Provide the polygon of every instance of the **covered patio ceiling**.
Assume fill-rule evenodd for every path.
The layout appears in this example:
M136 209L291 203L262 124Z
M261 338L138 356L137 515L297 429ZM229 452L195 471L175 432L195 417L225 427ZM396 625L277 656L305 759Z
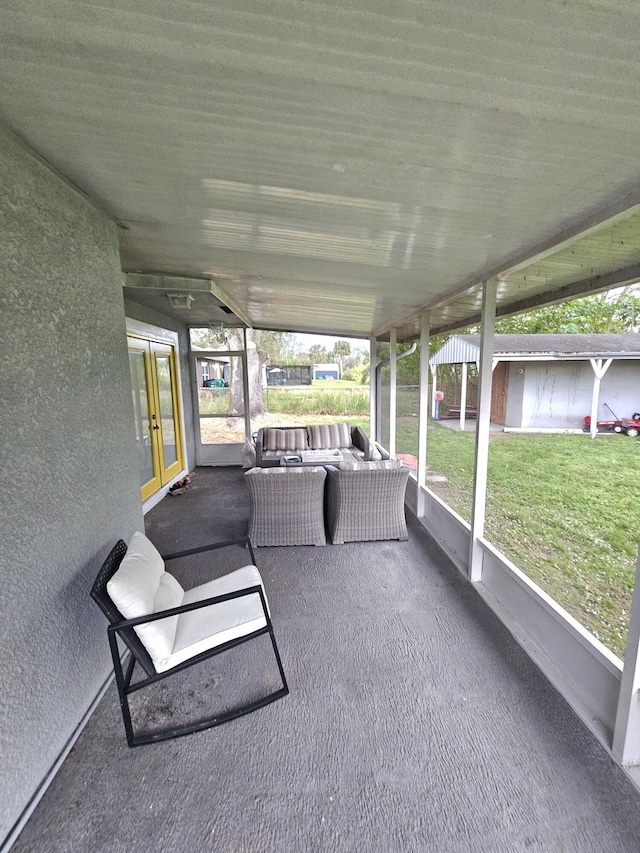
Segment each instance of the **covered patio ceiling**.
M35 151L117 220L128 296L195 324L239 321L258 328L383 337L396 325L400 341L417 337L419 314L430 309L433 332L457 330L479 319L481 281L497 278L499 315L640 279L640 109L640 7L631 0L546 0L448 0L444 2L266 2L255 0L211 5L175 0L114 0L110 3L33 0L0 9L1 118ZM191 309L171 307L167 292L193 293Z

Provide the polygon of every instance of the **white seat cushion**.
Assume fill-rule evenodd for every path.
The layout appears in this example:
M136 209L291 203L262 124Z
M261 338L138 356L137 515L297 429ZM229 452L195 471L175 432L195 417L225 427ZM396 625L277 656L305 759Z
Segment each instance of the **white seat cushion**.
M185 613L179 616L172 653L164 660L153 660L158 672L163 672L203 652L264 627L266 622L258 593ZM202 585L185 592L181 603L187 604L257 585L263 586L258 569L254 565L249 565Z

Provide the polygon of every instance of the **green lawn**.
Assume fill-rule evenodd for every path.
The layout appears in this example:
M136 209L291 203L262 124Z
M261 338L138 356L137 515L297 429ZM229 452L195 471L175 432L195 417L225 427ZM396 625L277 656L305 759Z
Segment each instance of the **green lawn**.
M640 467L640 440L619 436L601 436L592 441L588 435L522 435L498 433L490 436L486 529L487 538L616 654L624 654L640 531L640 510L635 493ZM464 518L470 519L475 434L456 432L432 422L429 427L428 462L431 471L444 474L449 482L429 486ZM414 419L399 419L397 445L405 452L417 453L417 426Z

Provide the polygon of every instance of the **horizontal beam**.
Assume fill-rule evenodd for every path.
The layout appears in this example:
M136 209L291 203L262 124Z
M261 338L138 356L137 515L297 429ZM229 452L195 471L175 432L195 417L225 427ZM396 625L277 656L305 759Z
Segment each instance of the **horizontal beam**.
M640 281L640 264L635 264L609 273L598 275L577 281L554 290L538 293L512 303L500 305L496 311L496 318L507 317L535 309L608 290L615 287ZM432 334L437 335L448 333L480 323L480 312L475 312L456 322L433 327Z

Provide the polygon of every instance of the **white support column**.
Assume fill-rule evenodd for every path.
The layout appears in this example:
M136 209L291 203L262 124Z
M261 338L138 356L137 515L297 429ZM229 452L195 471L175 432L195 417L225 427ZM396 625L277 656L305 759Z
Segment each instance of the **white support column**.
M605 360L601 359L590 359L591 366L594 374L594 378L592 391L590 431L590 435L592 439L596 437L597 433L597 415L599 403L599 397L601 381L612 362L612 359Z
M613 758L621 765L631 765L640 764L640 563L640 553L639 555L636 572L634 593L632 603L626 649L617 710L612 749Z
M497 279L492 279L484 283L482 303L479 382L478 393L478 405L476 430L474 476L473 487L470 552L469 557L469 576L472 583L481 580L482 570L482 552L478 541L484 534L487 480L492 383L492 370L494 343Z
M460 420L459 424L461 432L465 430L466 414L467 388L467 362L462 362L461 389L461 397Z
M376 378L377 342L376 337L371 337L369 341L370 355L370 395L369 416L370 420L369 431L369 435L372 441L376 440L378 435L377 414L377 395L378 391L377 387Z
M390 422L389 427L389 448L390 458L395 458L396 452L396 427L397 405L397 331L395 327L390 330L390 388L389 411Z
M436 402L434 395L437 388L437 365L435 364L430 365L430 369L432 377L431 400L432 413L431 414L432 418L435 418Z
M243 341L244 347L242 355L242 378L243 384L244 406L245 434L246 439L251 439L251 404L249 387L248 366L247 337L247 331L245 327L243 330Z
M430 318L429 313L424 313L421 318L420 349L420 379L419 428L417 472L417 514L419 518L424 516L425 501L424 488L426 484L427 446L427 430L429 410L429 352Z

